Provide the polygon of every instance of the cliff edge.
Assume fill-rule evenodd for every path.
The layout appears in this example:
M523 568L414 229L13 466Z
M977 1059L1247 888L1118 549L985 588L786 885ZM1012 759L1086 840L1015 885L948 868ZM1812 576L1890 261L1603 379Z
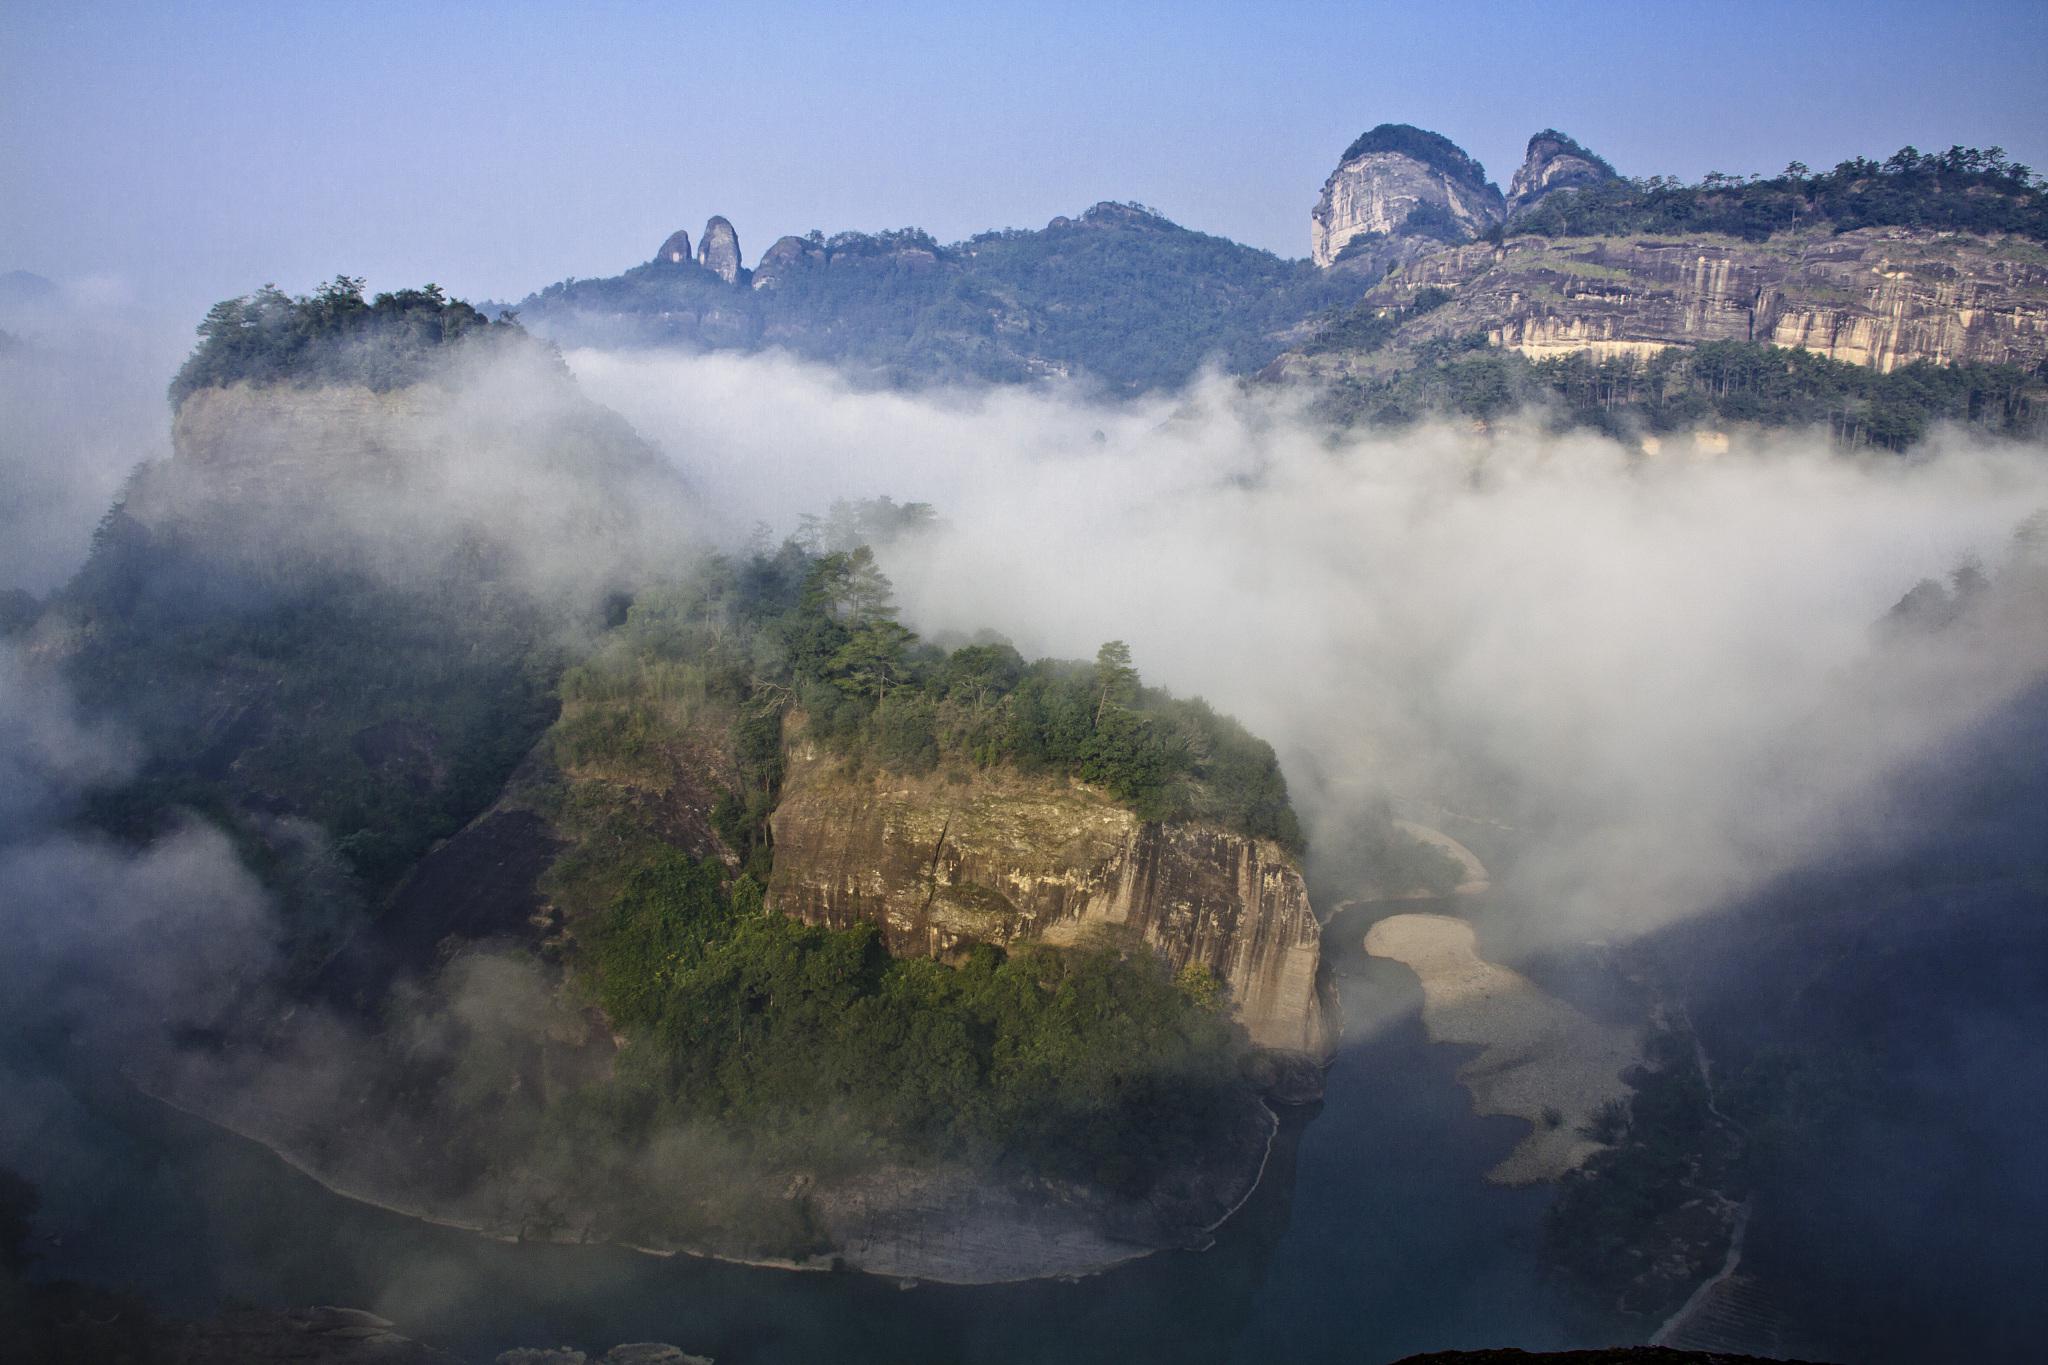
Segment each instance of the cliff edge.
M1320 1055L1327 1047L1327 1027L1316 986L1320 934L1298 866L1279 845L1208 826L1149 823L1087 785L1061 777L1029 777L998 767L968 777L854 772L800 735L792 744L782 794L772 822L776 853L768 902L783 913L840 928L868 920L882 927L892 951L949 957L976 943L1074 942L1098 926L1124 928L1160 953L1174 970L1205 967L1224 988L1234 1014L1259 1046Z

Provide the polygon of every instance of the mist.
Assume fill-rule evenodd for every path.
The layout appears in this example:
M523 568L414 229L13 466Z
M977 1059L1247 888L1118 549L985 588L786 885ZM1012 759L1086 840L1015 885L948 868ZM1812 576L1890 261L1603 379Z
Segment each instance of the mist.
M12 340L0 345L0 590L17 588L40 595L61 584L84 560L91 532L134 466L170 454L164 387L190 342L190 323L166 323L136 306L121 281L103 278L69 282L35 298L9 300L0 310L0 326Z
M1739 433L1723 455L1668 439L1657 457L1597 434L1546 432L1536 413L1486 431L1442 423L1396 433L1328 433L1296 396L1211 377L1172 397L1116 406L1058 390L872 392L790 359L575 353L570 364L585 388L678 458L735 530L763 521L780 533L833 499L886 495L935 504L941 529L883 550L909 624L931 637L996 629L1028 654L1089 658L1103 639L1126 639L1148 681L1205 697L1275 743L1315 845L1339 842L1365 802L1388 796L1416 811L1449 809L1529 832L1511 889L1557 935L1638 933L1720 903L1828 846L1877 782L2048 670L2048 638L2020 627L1936 651L1890 647L1876 624L1918 580L2007 562L2016 525L2048 503L2041 451L1942 434L1909 457L1843 454L1820 433Z

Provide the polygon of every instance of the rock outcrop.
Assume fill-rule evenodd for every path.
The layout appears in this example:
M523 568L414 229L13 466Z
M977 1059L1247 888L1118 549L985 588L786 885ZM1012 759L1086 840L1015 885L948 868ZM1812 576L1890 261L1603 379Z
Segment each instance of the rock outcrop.
M1802 349L1887 372L1916 361L2012 364L2029 370L2048 359L2048 247L2022 238L1935 234L1903 228L1869 228L1838 234L1820 230L1786 233L1755 243L1714 236L1561 239L1523 236L1497 247L1475 244L1436 252L1409 262L1367 297L1367 305L1401 306L1427 288L1449 290L1452 300L1403 324L1394 342L1398 349L1475 333L1531 356L1652 354L1665 348L1721 340L1752 341ZM1340 354L1284 362L1289 375L1341 372L1349 361Z
M783 913L840 927L868 920L880 926L893 950L951 956L976 943L1076 942L1094 926L1122 926L1161 953L1176 971L1192 962L1205 966L1224 984L1236 1015L1261 1046L1315 1053L1326 1047L1325 1024L1316 987L1320 932L1297 865L1281 847L1208 826L1147 823L1094 789L1064 779L1030 778L997 769L960 780L870 773L853 775L800 735L792 745L782 797L773 819L776 856L769 901Z
M1321 268L1366 255L1381 269L1420 249L1422 243L1468 241L1504 218L1505 208L1498 188L1486 181L1482 167L1444 137L1405 125L1380 125L1354 142L1326 181L1311 217L1311 256Z
M731 223L722 216L714 216L707 221L699 242L698 263L730 284L738 282L742 269L741 252L736 232Z
M693 259L690 236L685 229L678 229L665 240L655 255L655 261L676 264L690 263Z
M1612 166L1568 136L1553 129L1546 129L1530 138L1523 163L1511 180L1506 200L1507 214L1511 219L1526 213L1546 196L1562 191L1587 187L1618 178Z
M775 289L789 276L806 270L823 267L826 261L825 244L821 234L813 233L806 237L786 235L778 239L763 255L753 272L752 287L758 289Z

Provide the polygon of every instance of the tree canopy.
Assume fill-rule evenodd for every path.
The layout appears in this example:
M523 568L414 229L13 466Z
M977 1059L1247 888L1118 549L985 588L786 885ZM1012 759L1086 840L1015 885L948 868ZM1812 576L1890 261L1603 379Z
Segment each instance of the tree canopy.
M434 360L457 343L525 334L511 314L493 321L463 300L448 298L438 285L381 293L366 301L362 278L340 274L308 295L292 296L269 284L252 295L217 302L198 326L199 343L171 383L170 395L175 404L197 389L240 382L357 383L382 391L420 381Z

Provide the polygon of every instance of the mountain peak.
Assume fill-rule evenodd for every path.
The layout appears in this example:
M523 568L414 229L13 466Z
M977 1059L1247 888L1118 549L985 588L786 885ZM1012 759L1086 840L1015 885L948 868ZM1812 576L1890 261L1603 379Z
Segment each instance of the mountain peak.
M1569 136L1554 129L1546 129L1530 137L1524 162L1512 178L1506 203L1509 216L1519 216L1552 192L1586 187L1619 178L1609 163Z

